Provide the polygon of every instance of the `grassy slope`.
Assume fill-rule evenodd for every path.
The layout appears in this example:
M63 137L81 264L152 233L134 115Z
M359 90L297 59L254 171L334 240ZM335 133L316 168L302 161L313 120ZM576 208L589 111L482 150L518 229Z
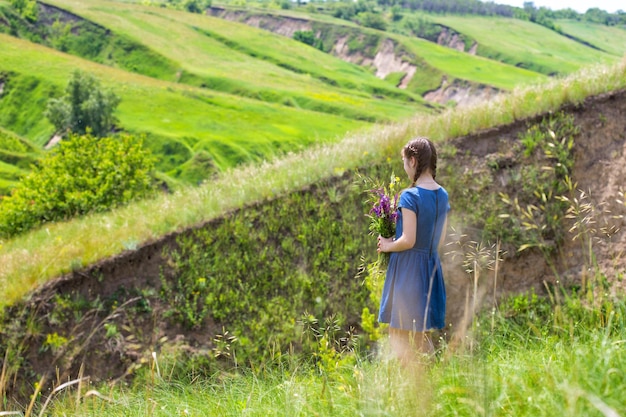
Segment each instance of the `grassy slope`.
M257 13L308 19L312 21L358 30L365 34L382 34L393 39L414 55L425 61L435 72L439 72L437 78L443 75L453 78L457 78L480 84L490 85L506 90L512 90L515 86L524 85L540 81L544 78L541 74L521 68L480 57L474 56L421 39L409 37L389 32L382 32L360 26L348 21L331 17L327 15L306 13L305 9L301 12L286 10L277 11L249 8L251 14ZM498 42L495 38L492 42Z
M169 61L180 64L180 70L159 76L164 79L204 85L222 91L297 108L310 109L359 120L396 120L426 109L420 95L396 90L387 82L378 79L368 70L342 61L300 43L263 31L205 16L146 6L102 1L74 2L55 0L53 4L70 10L125 36L135 39ZM255 158L263 158L276 152L298 148L345 132L345 123L332 129L323 116L317 125L309 121L301 123L302 118L286 119L272 128L257 126L266 119L264 112L275 113L279 107L256 106L250 101L242 101L229 112L224 111L225 104L217 111L195 112L183 105L177 105L178 113L158 120L136 111L132 104L122 103L135 118L122 120L123 127L133 130L145 130L154 134L148 144L158 154L176 149L175 155L164 159L160 167L175 177L202 178L203 164L193 167L194 160L214 159L207 163L222 168ZM408 89L421 93L437 87L443 74L450 80L455 78L508 90L516 86L536 81L542 77L533 72L465 54L418 39L405 38L398 35L392 37L407 50L432 67L433 71L419 71ZM32 137L40 144L48 139L51 129L45 118L37 117L35 126L18 133ZM223 125L224 120L253 119L249 124L239 122L236 134ZM323 21L336 23L355 30L354 24L318 15ZM356 27L368 34L387 35L376 31ZM206 113L211 115L208 121L198 120ZM372 92L385 96L384 100L374 98ZM240 136L254 135L256 140L246 140ZM303 137L303 132L314 132L311 137ZM286 109L285 113L301 114ZM42 109L41 100L37 108Z
M572 20L558 20L556 25L560 26L564 33L574 36L591 44L603 50L608 53L622 58L626 52L626 31L622 28Z
M252 59L194 31L191 27L197 27L223 36L240 45L244 45L258 55L266 54L275 59L313 74L322 74L342 85L350 85L361 91L367 90L368 86L390 88L389 84L375 78L370 72L309 48L282 37L277 37L264 31L210 17L155 8L149 8L109 2L78 3L67 0L52 0L51 4L59 6L113 29L137 38L163 55L177 62L184 68L195 74L228 78L236 74L240 81L253 80L255 84L278 90L306 91L320 81L306 77L304 88L296 79L291 86L277 76L276 68L272 66L273 73L268 78L263 68L267 63L254 60L254 72L250 68ZM510 90L518 85L537 81L541 76L534 72L466 54L422 40L394 35L395 39L434 68L453 77ZM311 20L348 28L356 28L365 34L382 33L377 31L356 26L343 20L327 17L320 20L321 15L310 15ZM303 16L295 12L274 12L280 16ZM296 78L297 74L290 73L291 78ZM269 13L266 9L258 13ZM272 43L271 51L266 47ZM319 98L318 94L310 98Z
M334 58L304 44L254 28L212 17L159 8L102 1L76 2L65 0L52 0L51 4L64 8L115 31L132 37L164 56L178 63L182 70L213 82L207 81L209 88L222 88L217 84L228 85L235 92L243 90L258 91L262 100L263 90L282 97L321 102L318 106L335 105L347 114L357 111L368 117L397 119L425 109L423 98L403 92L406 97L398 99L375 100L370 93L373 89L395 91L394 86L377 78L366 69ZM336 87L320 80L322 76L328 78ZM407 105L408 99L416 103Z
M472 38L478 42L478 54L502 61L510 64L527 68L546 74L567 74L577 70L591 62L596 63L610 63L619 60L616 56L605 53L580 44L544 27L525 21L515 19L473 16L451 16L428 15L429 19L451 28Z
M97 74L105 86L111 87L122 99L118 112L121 126L128 130L149 132L173 139L187 137L196 138L198 143L202 142L202 148L211 154L222 167L233 165L233 158L237 162L248 159L252 155L268 156L279 147L285 150L316 142L334 140L337 136L366 125L362 122L331 115L270 104L178 84L165 82L100 65L4 35L0 35L0 71L10 71L31 76L57 86L62 89L73 70L78 69ZM48 125L47 134L34 138L39 145L43 144L52 132L52 126Z
M305 186L358 167L371 165L392 155L397 157L397 151L407 138L418 134L428 136L437 141L470 133L556 110L566 103L579 103L589 96L626 87L626 61L613 67L600 67L548 84L525 89L516 89L512 94L481 106L446 112L438 116L420 116L406 122L351 134L338 143L308 150L304 153L290 155L270 163L238 167L220 176L210 184L182 190L172 195L163 195L151 200L142 201L111 212L88 216L65 223L52 224L0 244L0 307L12 303L40 284L69 271L77 260L84 266L125 251L124 242L145 242L213 219L253 201L261 201Z
M485 85L490 85L505 90L511 90L515 87L541 81L546 78L541 74L478 56L474 56L418 38L409 38L399 35L393 35L394 38L398 39L413 52L420 55L427 63L452 77Z
M0 127L0 195L7 194L19 182L20 178L28 172L30 166L41 153L36 145L21 137Z
M342 118L276 106L262 105L256 100L235 99L231 96L161 81L128 73L72 57L5 36L0 36L0 70L22 71L60 88L74 68L95 72L124 98L119 113L123 126L132 130L151 130L196 151L208 145L222 152L214 155L219 162L245 157L251 153L259 154L273 146L291 146L296 149L305 142L302 137L311 138L310 132L315 132L321 139L366 125ZM169 197L157 202L149 202L111 215L115 220L100 220L99 216L67 225L51 226L61 238L48 248L38 246L45 237L40 230L3 246L0 254L3 258L0 279L9 280L17 275L23 277L25 286L16 282L15 288L6 288L9 300L22 295L25 288L66 271L73 260L79 258L86 264L119 252L123 247L123 242L134 240L140 242L205 220L242 204L242 195L254 199L260 199L301 186L363 163L361 154L374 153L366 143L379 134L352 135L350 145L323 150L324 157L314 150L310 160L288 159L263 170L252 168L264 183L263 187L234 184L226 175L210 192L202 188L199 197L194 190L175 197L174 209ZM530 91L531 99L520 101L519 96L511 98L512 109L501 107L469 115L460 113L458 122L452 122L449 113L433 122L421 122L422 132L436 139L464 134L471 130L509 122L515 119L556 108L565 101L571 100L570 92L551 95L539 89ZM96 235L104 237L104 241L87 242L72 235L76 229L79 235ZM24 248L38 254L27 263L19 256L12 256ZM132 230L125 227L117 231L117 224L128 225L129 218L137 224ZM155 214L154 218L137 221L147 210ZM448 49L423 43L439 53ZM574 80L566 89L580 88L579 81ZM408 124L392 129L406 132ZM31 63L40 61L45 56L45 65ZM291 122L299 123L299 130L292 127ZM249 117L241 118L239 112L245 112ZM249 169L244 167L236 176Z

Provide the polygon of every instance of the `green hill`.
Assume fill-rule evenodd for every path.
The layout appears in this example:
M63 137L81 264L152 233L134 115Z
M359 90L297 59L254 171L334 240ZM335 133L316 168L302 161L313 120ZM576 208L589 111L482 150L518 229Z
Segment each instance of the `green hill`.
M505 90L512 90L515 86L539 81L546 78L537 73L468 54L418 38L403 35L399 33L381 31L359 26L347 21L317 14L298 15L292 11L276 11L252 9L244 12L226 9L222 12L211 11L228 19L251 24L271 27L278 32L282 32L284 27L295 25L310 25L311 31L317 33L325 46L327 52L342 59L364 62L369 66L376 56L392 49L395 55L387 57L402 60L418 66L416 74L407 88L420 94L439 87L443 77L462 80L480 85L489 85ZM384 44L391 41L391 48ZM367 37L373 40L366 41Z
M47 97L62 90L72 71L78 69L94 73L122 99L118 114L121 127L131 132L146 132L149 136L149 145L157 155L168 156L168 149L174 149L175 159L184 154L178 148L187 152L187 158L181 162L190 162L201 150L210 156L210 164L204 167L207 174L243 162L297 149L315 143L334 140L346 132L367 125L365 122L340 116L234 96L201 88L167 82L127 72L54 51L50 49L0 34L0 71L11 74L7 77L6 86L8 93L2 96L3 109L12 109L32 121L17 124L18 118L6 117L15 123L9 125L25 136L34 135L33 140L41 146L52 136L53 128L42 115ZM16 88L28 82L39 86L40 94L23 94L21 100L12 98L12 86ZM163 160L160 165L163 170L179 168L180 161L173 162L168 168L168 160Z
M611 63L617 61L621 55L599 51L568 38L542 26L523 20L506 18L473 16L452 16L428 15L429 19L451 28L473 39L478 45L476 54L520 67L525 68L548 75L567 74L591 63ZM622 48L622 54L626 52L626 48ZM617 51L620 47L614 47Z
M319 398L330 415L340 414L338 391L358 391L345 381L363 377L358 363L339 368L340 329L356 326L365 341L379 331L365 306L376 307L366 265L376 256L368 230L362 183L358 171L382 180L403 171L398 151L410 136L429 136L439 147L438 179L451 193L451 240L465 261L473 261L473 275L450 253L446 262L452 313L460 322L479 279L478 263L505 256L500 279L480 279L481 290L517 291L535 286L559 300L553 313L544 309L545 319L559 334L571 336L560 345L586 341L578 335L583 318L591 329L598 323L621 327L625 315L609 303L608 281L622 282L623 267L613 254L623 249L624 231L595 227L585 201L572 198L579 181L581 190L591 186L615 211L600 220L614 220L624 210L622 183L624 112L626 105L626 61L550 80L546 74L576 56L562 74L581 68L584 56L615 62L618 57L564 37L551 38L537 25L527 26L540 52L523 57L522 67L457 51L424 40L309 16L311 26L323 36L326 53L288 38L228 21L151 6L101 1L78 4L57 1L72 10L57 27L67 38L45 39L46 30L21 21L24 39L0 33L0 186L9 187L38 155L53 132L43 113L47 99L58 95L75 68L95 74L123 100L117 112L120 129L146 134L148 146L160 157L160 170L172 180L190 183L214 176L197 187L184 187L105 212L55 223L0 242L0 392L8 394L2 407L28 404L30 394L37 405L55 395L54 387L78 383L77 390L55 404L80 404L81 389L94 397L81 403L102 410L100 394L80 384L84 374L98 390L98 380L134 376L142 368L152 376L143 396L153 402L137 413L155 410L153 394L171 393L184 385L162 384L161 375L184 374L195 382L208 373L229 384L238 367L250 366L263 373L277 368L291 386L290 352L307 349L303 328L310 324L317 349L307 355L306 375L324 386L298 393L300 399ZM481 356L510 352L512 336L530 350L523 357L536 358L528 341L556 341L534 315L535 294L488 318L503 326L502 350L491 350L460 334L461 344L469 343L467 374L474 378ZM427 103L420 95L448 84L473 88L490 87L507 93L479 106L452 108ZM481 405L459 384L455 356L438 396L450 397L450 409L456 411L464 398L472 416ZM381 77L373 59L386 53L420 69L404 89L396 88L404 70ZM606 231L622 246L602 245L597 258L584 243L557 238L569 229L590 242ZM514 55L518 38L504 36L487 41L487 47ZM555 386L542 393L529 389L520 396L520 409L527 410L530 396L563 394L563 383L553 380ZM598 335L597 345L618 347L624 335L607 331ZM607 161L605 180L599 184L586 174L597 161ZM564 311L585 312L584 298L597 303L597 311L564 320ZM510 409L510 397L494 395L501 410ZM171 353L174 365L159 369L158 359ZM519 329L509 327L521 311L528 318ZM251 403L247 387L243 400L236 399L238 412ZM593 288L578 284L593 269ZM606 382L605 369L623 369L610 364L600 370L599 386ZM386 366L374 381L385 381L393 370ZM91 55L85 44L100 40L103 44ZM600 270L602 260L616 269L611 276ZM386 393L364 394L358 398L392 398ZM490 334L488 319L476 332ZM555 40L540 50L539 37ZM333 47L344 43L349 51L333 53ZM128 413L131 404L110 401ZM499 246L481 245L496 236ZM570 200L559 199L569 185ZM546 354L546 364L559 355ZM325 338L333 332L339 343ZM611 407L622 397L612 395ZM568 296L572 282L577 292ZM297 397L287 392L287 403Z
M572 20L558 20L557 23L565 34L576 38L602 50L607 53L622 58L626 53L626 28Z
M486 91L512 91L515 87L540 82L549 74L567 74L588 63L615 62L619 57L619 46L607 47L609 36L619 36L620 30L589 26L582 36L603 52L530 22L493 17L410 14L430 18L442 30L448 27L462 35L467 43L478 42L478 56L422 39L393 28L384 32L322 14L310 13L311 9L281 10L266 8L225 9L231 20L135 2L54 0L39 4L38 20L33 23L19 16L5 0L0 0L0 30L23 38L1 37L0 70L5 86L0 98L0 126L43 147L50 139L54 130L43 115L47 100L60 94L73 68L93 72L123 100L118 113L121 129L147 135L146 145L158 156L158 169L170 184L195 184L237 164L266 159L315 144L337 141L344 134L373 125L403 120L415 115L440 111L446 102ZM297 28L310 30L322 42L319 49L291 39ZM13 184L17 173L6 166L5 190ZM441 98L437 103L424 100L426 93L438 93ZM63 54L31 43L36 42L67 53ZM267 29L251 28L250 23ZM452 89L460 94L446 94Z

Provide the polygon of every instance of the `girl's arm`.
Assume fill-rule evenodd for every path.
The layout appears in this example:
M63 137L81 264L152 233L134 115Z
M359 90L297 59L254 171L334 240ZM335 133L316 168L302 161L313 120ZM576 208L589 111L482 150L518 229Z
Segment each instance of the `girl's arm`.
M439 247L442 247L445 241L448 223L448 220L447 215L443 226L443 227L439 243Z
M378 252L398 252L410 249L414 246L416 240L417 216L415 212L409 209L401 208L402 214L402 221L403 223L402 234L398 239L378 237Z

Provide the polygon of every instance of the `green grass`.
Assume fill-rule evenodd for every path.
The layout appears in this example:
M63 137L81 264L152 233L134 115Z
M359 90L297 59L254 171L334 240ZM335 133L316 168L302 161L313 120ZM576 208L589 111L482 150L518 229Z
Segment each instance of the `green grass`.
M20 136L28 138L40 148L51 136L51 125L43 115L48 100L60 93L61 87L50 83L36 76L25 74L16 75L19 69L15 64L22 61L12 55L13 62L0 63L0 72L9 72L5 85L5 90L0 99L0 125ZM10 54L12 49L20 46L5 45L2 38L0 38L4 54ZM8 56L2 58L9 60Z
M485 58L471 55L418 38L406 38L399 35L393 35L394 38L401 40L408 50L420 56L431 66L452 77L484 85L490 85L503 90L509 91L517 87L539 82L546 78L542 74ZM420 88L416 86L412 88Z
M22 176L27 174L30 169L30 165L34 163L41 154L38 147L33 144L29 141L4 129L0 128L0 196L8 194L18 183Z
M200 88L170 83L134 74L97 64L4 35L0 35L0 71L9 71L58 91L62 91L74 68L97 74L103 85L112 89L122 100L117 112L121 127L131 132L143 132L179 140L186 137L196 139L195 151L204 150L214 158L218 168L224 169L242 162L268 157L286 151L298 149L314 143L335 141L341 135L368 125L364 122L333 115L287 107L205 90ZM23 136L29 137L36 136L33 141L40 145L47 142L54 129L39 113L38 123ZM42 103L24 101L24 107L30 105L42 112ZM237 148L242 151L233 153Z
M569 74L587 65L591 62L609 64L619 59L614 55L598 51L571 40L548 29L530 22L516 19L473 16L450 16L428 15L429 19L435 22L452 28L458 32L470 37L478 43L478 54L486 57L545 74Z
M308 85L320 84L319 77L329 78L336 84L358 91L367 91L373 88L389 90L390 84L374 77L372 73L361 67L349 64L286 38L239 24L219 19L168 10L95 2L77 4L66 0L55 0L54 3L111 28L137 38L164 56L181 63L181 67L197 75L228 79L235 75L241 80L254 80L255 85L270 88L279 91L290 88L298 91L307 90L301 83L297 74L277 70L271 63L277 62L313 76L303 81ZM432 74L426 84L438 85L442 73L456 78L509 90L516 86L537 81L541 76L530 71L466 54L425 41L396 35L391 38L405 46L416 56L441 74ZM358 27L345 21L326 17L324 22L343 29L334 36L340 36L354 31L375 36L386 36L380 32ZM208 38L192 28L198 28L216 35ZM275 12L277 16L295 16L294 11ZM312 15L312 22L317 25L322 15ZM410 91L423 93L423 87L415 86ZM230 47L219 41L220 37L228 39ZM272 73L272 77L265 77L266 72ZM167 27L168 31L161 31L161 27ZM274 48L268 49L267 44L272 44ZM277 79L276 74L286 79ZM320 99L318 95L309 98Z
M335 106L335 111L349 116L356 111L372 119L402 118L416 111L424 111L424 100L419 96L395 91L394 86L379 79L366 69L343 61L296 41L262 30L212 17L159 8L99 1L77 3L64 0L54 0L53 4L62 7L144 44L159 54L179 64L183 75L180 81L205 84L208 88L270 101L286 100L290 97L300 108L320 108ZM382 91L382 95L391 95L383 102L372 98L372 90ZM414 102L407 104L408 99Z
M603 50L608 53L622 58L626 53L626 30L623 28L571 20L559 20L555 22L565 33L587 42Z
M426 41L358 27L352 23L322 15L312 15L312 26L328 31L329 45L340 37L350 36L350 42L363 48L363 39L375 46L387 38L396 42L396 52L403 52L419 69L406 90L397 89L398 73L386 81L376 78L371 69L348 63L291 39L230 21L143 4L100 0L85 2L55 0L51 3L102 25L94 32L72 40L77 51L83 50L92 38L108 28L114 35L95 59L132 72L139 72L166 82L159 82L79 60L6 37L1 39L7 50L0 52L0 71L11 71L19 75L12 80L17 86L1 99L0 124L42 146L49 140L53 128L42 114L48 99L59 94L67 80L69 68L74 67L97 73L123 100L118 112L121 127L131 132L145 132L148 136L147 145L159 158L159 175L173 187L181 183L196 184L227 167L303 149L314 143L327 143L373 122L400 121L416 114L437 111L425 103L421 94L439 87L444 76L450 82L457 80L474 85L490 85L506 91L539 81L545 77L535 72L458 52ZM300 11L269 11L278 15L299 16ZM496 48L508 48L508 37L505 42L493 41ZM587 52L585 48L574 53Z
M364 34L375 34L385 36L394 40L404 49L416 56L418 64L421 60L430 68L420 68L419 72L426 72L430 69L429 79L423 80L427 85L433 82L440 83L442 74L480 84L491 85L506 90L512 89L516 86L533 83L543 78L541 74L536 73L509 65L466 54L420 39L389 33L385 33L358 26L351 22L319 14L308 14L312 22L319 22L358 31ZM300 12L286 11L264 11L279 16L286 16L297 17ZM409 90L421 93L428 90L418 85L412 85ZM498 42L497 38L490 42Z
M0 250L0 307L10 305L41 284L71 270L72 263L79 259L84 266L124 251L123 241L144 242L218 217L245 204L277 196L362 166L367 166L388 157L396 157L397 151L408 137L419 134L429 136L436 142L556 110L567 103L581 103L588 96L626 88L626 61L614 66L590 68L572 76L545 84L516 90L511 94L480 106L455 111L451 110L436 116L422 115L406 122L377 127L352 133L337 143L318 146L274 160L230 169L208 184L195 188L184 188L172 195L163 195L153 200L142 201L109 213L94 215L64 223L46 225L41 229L2 243Z
M625 306L623 301L605 299L602 307L612 309L612 313L581 304L553 305L547 300L523 301L533 297L519 296L505 302L494 316L483 314L476 322L480 331L460 332L465 341L474 340L474 348L458 343L458 338L442 344L436 358L412 369L403 367L390 357L385 342L381 344L379 354L366 360L363 354L343 354L326 363L322 351L315 364L313 358L293 355L280 357L260 368L202 374L208 369L196 368L194 373L181 376L180 363L159 353L143 369L130 387L118 384L112 388L102 385L96 391L107 399L91 395L78 404L76 396L87 392L60 392L49 411L52 416L72 415L79 416L168 416L172 415L269 416L335 416L339 415L388 416L545 416L618 416L626 405L626 352L623 347L626 339Z

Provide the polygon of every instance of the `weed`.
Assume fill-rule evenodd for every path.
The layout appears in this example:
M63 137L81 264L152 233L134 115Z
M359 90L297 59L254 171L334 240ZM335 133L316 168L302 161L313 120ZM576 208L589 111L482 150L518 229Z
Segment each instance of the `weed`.
M66 337L58 335L55 331L54 333L46 335L46 339L41 347L41 352L45 352L49 350L54 354L56 354L63 348L68 344L68 340Z

